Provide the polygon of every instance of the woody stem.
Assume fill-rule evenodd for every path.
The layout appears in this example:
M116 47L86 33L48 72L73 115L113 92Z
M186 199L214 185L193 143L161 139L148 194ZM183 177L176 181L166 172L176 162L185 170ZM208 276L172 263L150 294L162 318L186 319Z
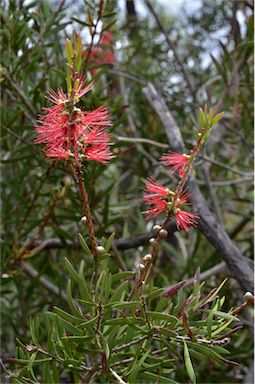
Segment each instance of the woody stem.
M87 194L83 180L82 172L80 166L80 164L76 163L76 167L77 181L78 184L81 201L83 206L84 214L86 217L86 223L88 231L88 233L91 245L92 252L94 259L95 267L94 274L94 278L96 281L97 273L97 244L94 227L91 215L88 198Z

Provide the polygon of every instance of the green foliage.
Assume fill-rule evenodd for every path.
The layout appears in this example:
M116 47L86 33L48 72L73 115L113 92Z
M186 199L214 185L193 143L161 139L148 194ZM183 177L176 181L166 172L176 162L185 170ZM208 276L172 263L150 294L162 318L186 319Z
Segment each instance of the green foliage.
M203 284L194 287L189 294L183 287L176 298L164 298L161 290L151 285L146 286L142 298L138 294L135 301L130 301L131 283L128 278L133 275L131 271L125 273L125 277L119 273L111 275L108 268L103 268L93 292L88 293L88 283L84 280L83 261L77 273L70 262L66 258L65 265L70 277L67 287L67 299L69 310L65 311L61 308L55 307L53 312L47 312L41 317L30 322L30 331L33 343L22 347L15 362L18 368L21 363L23 368L16 370L16 382L21 383L24 378L29 378L33 382L48 381L48 372L59 372L61 377L71 377L87 381L93 377L96 382L112 382L115 373L124 380L131 383L142 382L176 383L174 371L182 349L183 350L186 369L192 383L197 382L190 355L205 362L208 357L219 364L226 362L225 354L229 353L222 345L229 341L224 336L230 329L230 324L239 320L230 314L221 311L224 300L219 300L216 295L212 295L205 300L202 296L201 288ZM187 331L182 315L184 311L189 323L189 328L192 333L192 337L187 336ZM76 294L74 299L72 291L75 287L79 289L80 296ZM45 336L46 332L48 342L45 345ZM204 308L209 301L211 307ZM42 333L42 327L46 327Z

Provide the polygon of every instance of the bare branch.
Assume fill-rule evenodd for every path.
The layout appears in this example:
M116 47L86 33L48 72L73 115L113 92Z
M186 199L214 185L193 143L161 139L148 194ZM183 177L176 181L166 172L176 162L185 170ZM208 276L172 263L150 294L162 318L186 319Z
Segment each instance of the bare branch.
M23 269L30 277L34 278L38 277L40 284L46 288L49 291L58 296L61 296L66 302L67 298L67 297L65 293L61 291L58 287L49 281L49 280L42 276L40 276L39 272L35 269L27 262L21 262L21 265Z

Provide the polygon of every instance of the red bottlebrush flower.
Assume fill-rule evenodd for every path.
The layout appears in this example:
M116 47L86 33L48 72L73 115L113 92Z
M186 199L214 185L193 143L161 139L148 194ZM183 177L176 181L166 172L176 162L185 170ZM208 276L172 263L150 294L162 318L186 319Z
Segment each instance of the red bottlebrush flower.
M111 33L106 31L106 32L103 33L100 40L100 44L103 45L107 45L112 42L113 38Z
M156 180L152 178L148 178L149 182L146 183L146 192L150 193L143 196L146 201L152 200L156 198L164 198L168 196L170 191L169 190L169 189L164 186L156 181Z
M145 212L147 219L153 218L160 214L160 213L165 211L167 208L167 202L157 197L155 197L152 199L147 200L147 204L151 205L152 207L148 210Z
M178 172L181 177L184 175L184 171L187 163L189 162L189 158L188 155L176 153L174 152L169 154L164 155L161 159L162 160L162 164L166 166L173 166L173 170Z
M115 61L115 56L113 52L109 52L105 53L103 58L101 64L113 64Z
M188 200L191 195L191 194L186 188L184 191L183 190L177 199L176 199L175 203L175 207L178 208L179 208L184 205L191 205L188 202Z
M89 83L89 84L85 86L85 78L82 76L84 75L79 74L77 78L78 81L79 79L79 83L77 88L74 92L75 100L75 102L78 102L81 97L82 97L91 90L93 85L93 81Z
M95 127L85 133L83 139L84 140L86 144L101 144L109 142L110 137L108 133L104 130L104 128L99 127Z
M86 111L80 111L79 116L79 117L84 125L88 127L97 126L111 126L112 124L110 120L109 115L107 109L105 105L103 105L93 111L88 112Z
M98 144L86 148L84 152L84 154L87 158L88 160L92 160L105 164L107 164L110 159L114 158L107 145L103 144Z
M85 154L87 159L105 163L113 157L108 147L110 137L104 129L104 126L110 126L111 122L105 105L102 106L93 111L82 111L74 106L78 101L80 97L87 93L92 87L92 82L85 87L83 76L77 77L80 81L74 94L73 107L72 113L70 113L70 95L67 97L61 89L57 92L53 91L49 91L49 98L55 105L45 109L45 114L40 117L40 125L36 126L36 131L39 137L35 140L35 144L46 143L45 150L47 157L54 157L59 160L64 158L75 157L76 161L79 161L79 154Z
M182 227L186 232L189 232L190 228L193 227L197 226L197 222L196 219L198 219L198 216L192 213L184 211L180 209L177 209L175 214L176 224L179 231Z

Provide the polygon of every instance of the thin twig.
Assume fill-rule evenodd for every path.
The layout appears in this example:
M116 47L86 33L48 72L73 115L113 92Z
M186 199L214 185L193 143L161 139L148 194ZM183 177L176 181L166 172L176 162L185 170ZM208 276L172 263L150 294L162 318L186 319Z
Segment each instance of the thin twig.
M169 149L169 145L167 144L160 143L156 141L144 138L137 137L137 138L117 136L116 135L116 139L119 141L124 142L139 143L143 143L155 146L157 147Z
M118 383L123 384L127 384L115 371L111 368L110 367L110 371L115 378L118 382Z
M198 158L200 158L215 165L217 165L222 168L226 169L234 173L238 174L242 176L252 176L249 173L241 171L226 164L224 164L205 155L200 154L199 156L198 154Z

